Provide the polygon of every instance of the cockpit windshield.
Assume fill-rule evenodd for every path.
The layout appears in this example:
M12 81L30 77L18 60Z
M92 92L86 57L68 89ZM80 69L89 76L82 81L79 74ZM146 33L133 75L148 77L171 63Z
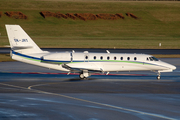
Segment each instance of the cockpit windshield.
M150 61L159 61L157 58L153 57L149 57Z

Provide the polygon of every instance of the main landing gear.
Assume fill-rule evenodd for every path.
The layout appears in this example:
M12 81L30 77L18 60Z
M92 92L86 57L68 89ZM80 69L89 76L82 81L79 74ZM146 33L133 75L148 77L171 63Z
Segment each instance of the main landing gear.
M89 74L87 70L85 70L83 71L79 74L79 76L81 79L85 79L90 76L90 72Z

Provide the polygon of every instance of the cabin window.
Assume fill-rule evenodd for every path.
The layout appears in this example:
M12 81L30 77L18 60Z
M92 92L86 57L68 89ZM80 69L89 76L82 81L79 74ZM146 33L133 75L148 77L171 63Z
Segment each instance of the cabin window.
M137 59L135 56L134 58L135 62Z
M96 56L94 56L94 60L96 60Z
M103 56L101 56L100 59L103 60Z
M88 59L88 56L85 56L85 59Z
M130 60L130 57L127 57L127 60Z
M147 58L147 61L149 61L149 58Z
M116 60L116 57L114 57L114 60Z
M119 58L122 60L123 60L123 57Z
M108 60L111 58L108 56L107 59Z

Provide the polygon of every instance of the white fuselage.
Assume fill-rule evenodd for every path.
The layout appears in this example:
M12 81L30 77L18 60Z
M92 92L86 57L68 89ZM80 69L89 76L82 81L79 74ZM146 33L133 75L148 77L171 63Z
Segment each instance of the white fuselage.
M123 71L161 71L161 72L165 71L169 71L169 72L175 69L176 69L176 67L170 64L161 61L156 59L150 59L155 57L152 57L154 56L143 54L132 54L112 53L93 53L83 52L85 53L67 52L53 53L45 52L41 53L27 54L12 52L12 58L16 60L35 65L52 69L63 71L70 71L72 70L63 67L64 63L65 64L69 67L74 69L85 70L101 72Z

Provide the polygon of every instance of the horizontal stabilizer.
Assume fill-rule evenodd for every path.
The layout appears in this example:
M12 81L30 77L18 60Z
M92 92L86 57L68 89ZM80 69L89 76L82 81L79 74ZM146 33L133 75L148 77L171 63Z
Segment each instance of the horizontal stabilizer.
M12 48L13 50L20 49L24 49L33 48L33 46L13 46Z

